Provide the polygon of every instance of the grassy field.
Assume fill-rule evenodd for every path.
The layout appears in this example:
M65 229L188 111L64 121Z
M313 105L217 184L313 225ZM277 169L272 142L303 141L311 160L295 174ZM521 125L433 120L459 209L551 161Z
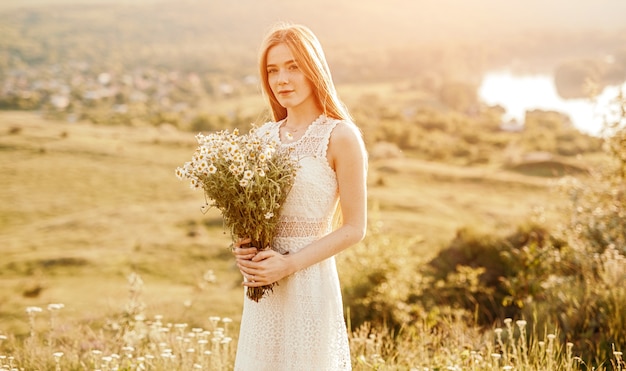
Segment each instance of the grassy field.
M219 216L213 213L204 215L199 211L203 197L175 178L173 170L190 156L194 147L193 135L168 132L149 128L134 129L60 124L43 121L33 114L3 113L1 117L2 139L0 143L1 193L0 245L2 253L0 315L3 331L11 330L12 324L19 325L25 306L57 302L65 303L73 314L119 311L126 299L126 276L134 270L146 278L146 304L181 315L194 311L196 301L203 310L235 316L241 299L237 276L225 254L229 239L223 232ZM203 276L211 268L217 275L217 282L208 291ZM194 302L191 306L182 305L186 301Z
M174 177L174 169L190 158L195 146L194 134L169 128L96 126L84 123L70 124L43 120L36 113L0 112L0 332L23 333L29 329L24 308L62 302L66 308L62 315L88 323L121 311L128 297L126 278L132 271L140 274L145 283L144 301L150 314L165 314L172 320L198 324L212 315L231 317L237 325L243 296L239 277L227 248L229 236L224 233L219 215L214 210L203 216L200 209L204 197ZM494 167L459 167L425 162L408 158L375 160L371 163L369 199L371 221L383 222L385 232L415 241L414 253L426 257L432 256L453 238L457 229L466 226L505 231L528 219L538 207L556 207L561 199L550 191L551 178L526 175ZM216 280L207 279L206 274L211 269Z

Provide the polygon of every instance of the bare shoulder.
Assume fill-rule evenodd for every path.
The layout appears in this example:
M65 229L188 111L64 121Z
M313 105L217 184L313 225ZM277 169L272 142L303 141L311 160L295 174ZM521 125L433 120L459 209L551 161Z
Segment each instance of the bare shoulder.
M337 123L331 134L329 142L328 153L329 162L336 171L338 164L349 164L349 166L366 167L367 159L367 154L361 132L357 126L353 122L344 120Z
M342 120L338 122L333 131L330 138L330 144L343 146L344 145L361 146L363 141L361 131L352 121Z

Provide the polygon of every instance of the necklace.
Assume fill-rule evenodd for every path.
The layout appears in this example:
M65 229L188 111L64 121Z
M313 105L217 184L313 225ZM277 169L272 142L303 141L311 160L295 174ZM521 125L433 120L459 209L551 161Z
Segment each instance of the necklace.
M294 128L287 126L287 120L285 120L282 124L282 129L284 129L285 137L289 140L293 140L294 138L294 134L298 136L298 132L303 131L303 129L307 129L309 127L313 124L317 122L322 118L325 116L322 114L310 124Z
M294 134L296 134L303 128L297 128L293 129L286 126L282 126L285 131L285 137L289 140L293 140Z
M291 140L292 139L294 134L297 134L300 129L301 128L295 129L293 129L293 130L287 127L284 127L285 131L286 137Z
M299 132L302 128L303 127L297 128L291 128L285 125L285 126L282 127L284 128L286 132L291 133L295 133ZM307 126L308 128L308 125Z

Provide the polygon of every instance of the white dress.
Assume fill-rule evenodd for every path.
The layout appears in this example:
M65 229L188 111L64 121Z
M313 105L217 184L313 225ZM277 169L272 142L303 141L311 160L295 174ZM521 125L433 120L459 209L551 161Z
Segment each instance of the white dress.
M317 264L313 265L279 281L277 286L257 303L245 297L235 365L235 371L334 371L351 369L350 354L346 327L344 319L340 287L334 256ZM332 219L338 203L338 188L336 175L328 163L326 155L331 132L339 121L328 118L322 115L311 124L301 138L296 141L281 146L294 148L293 154L299 159L301 167L281 212L277 237L274 243L274 249L282 253L294 253L332 231ZM270 122L259 128L258 134L267 135L280 143L279 132L280 122Z

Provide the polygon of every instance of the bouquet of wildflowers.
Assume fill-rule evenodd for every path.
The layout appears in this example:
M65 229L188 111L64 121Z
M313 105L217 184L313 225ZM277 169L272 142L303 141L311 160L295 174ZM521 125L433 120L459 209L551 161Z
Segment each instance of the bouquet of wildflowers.
M207 135L199 134L195 137L199 144L191 160L175 170L179 179L189 179L192 188L203 189L207 201L203 208L204 213L211 207L216 207L222 214L225 225L229 228L233 238L248 236L252 241L251 245L261 250L270 248L275 235L280 210L294 181L298 165L288 151L280 151L276 142L258 135L254 127L247 135L240 135L237 129L231 132L224 130ZM258 302L276 283L270 285L247 289L247 297Z

